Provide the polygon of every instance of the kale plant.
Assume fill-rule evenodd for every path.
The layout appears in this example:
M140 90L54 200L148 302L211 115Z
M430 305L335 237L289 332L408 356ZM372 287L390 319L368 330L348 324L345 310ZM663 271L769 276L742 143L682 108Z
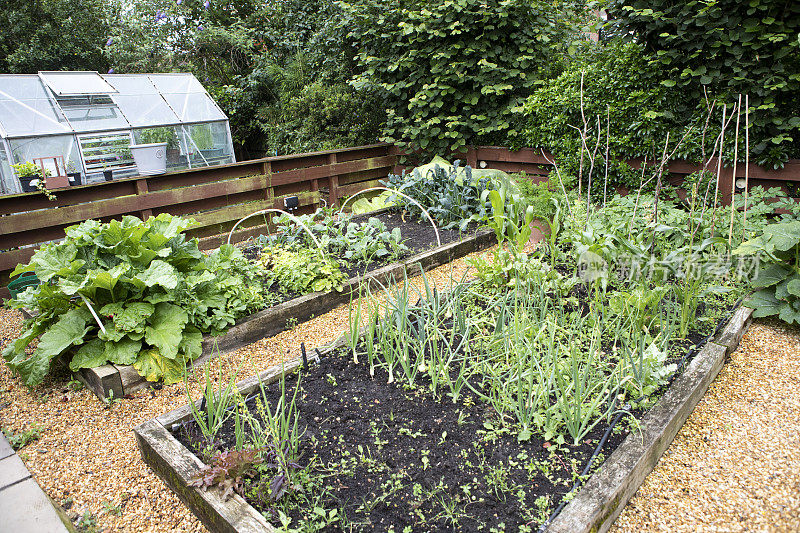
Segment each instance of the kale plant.
M226 245L207 257L199 250L197 239L187 240L184 232L192 221L165 214L143 221L130 215L106 224L92 220L67 228L65 240L40 247L28 265L19 265L11 275L34 272L42 284L28 289L11 302L12 307L29 309L35 316L25 322L26 330L4 350L3 356L29 387L39 384L49 371L51 359L66 355L71 370L97 367L109 363L134 366L140 374L150 381L164 380L168 384L180 381L187 363L200 355L203 333L220 334L238 318L263 305L263 299L256 287L260 286L258 267L247 264L240 251ZM38 345L29 356L25 348L40 335Z
M472 181L472 169L468 166L464 167L463 178L459 170L459 161L455 161L450 171L436 165L424 175L415 170L412 174L390 175L384 185L412 197L423 206L443 229L457 228L463 232L470 222L479 222L492 214L491 204L482 196L484 192L495 188L490 179L485 177ZM407 211L415 215L422 215L418 206L399 195L391 195L389 200L395 202Z

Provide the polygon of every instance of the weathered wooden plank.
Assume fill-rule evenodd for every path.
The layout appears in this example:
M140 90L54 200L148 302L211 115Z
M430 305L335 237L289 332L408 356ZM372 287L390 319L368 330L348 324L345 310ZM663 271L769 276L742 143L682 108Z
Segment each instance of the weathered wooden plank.
M263 209L274 208L283 209L283 196L269 201L265 200L253 202L246 204L236 205L197 214L191 216L199 223L196 227L200 227L228 222L235 222L248 215ZM298 200L300 206L310 205L319 203L319 193L305 192L297 193Z
M15 269L19 263L27 263L36 251L37 247L27 247L29 248L24 248L6 251L0 253L0 271L9 271Z
M338 187L338 197L343 198L348 197L362 190L374 187L382 186L381 181L383 180L371 180L373 181L361 182L352 184Z
M256 511L238 494L227 500L223 500L218 490L201 491L187 485L204 463L182 445L160 424L154 419L135 428L134 432L142 457L150 467L180 498L201 520L210 531L228 533L271 533L276 531L261 514Z

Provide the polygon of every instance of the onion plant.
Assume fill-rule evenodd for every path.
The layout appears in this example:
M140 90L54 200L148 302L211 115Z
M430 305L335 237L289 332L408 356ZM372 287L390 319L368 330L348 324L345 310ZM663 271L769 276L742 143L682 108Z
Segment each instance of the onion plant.
M217 384L222 382L222 373L218 372L217 379L213 380L210 371L210 365L206 365L204 374L205 382L203 397L198 407L196 402L192 401L188 386L188 380L183 380L193 418L200 430L207 443L213 442L217 433L230 414L230 408L236 404L238 396L235 383L235 375L231 375L226 386L217 392Z
M298 430L299 420L299 413L296 406L297 395L300 389L301 375L299 371L291 400L287 401L286 388L286 376L281 376L279 398L274 410L271 406L263 383L259 377L260 395L256 397L256 410L260 416L261 421L251 416L248 421L250 427L253 444L256 448L275 449L283 456L284 464L297 458L299 451L302 432Z

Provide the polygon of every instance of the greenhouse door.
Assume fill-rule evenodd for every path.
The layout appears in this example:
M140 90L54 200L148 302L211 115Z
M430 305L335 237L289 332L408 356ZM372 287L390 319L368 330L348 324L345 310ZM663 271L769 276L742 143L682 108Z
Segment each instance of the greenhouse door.
M112 171L115 178L132 176L136 174L137 170L132 158L130 150L132 139L130 131L121 131L98 134L78 135L79 146L87 177L91 183L104 180L103 171Z

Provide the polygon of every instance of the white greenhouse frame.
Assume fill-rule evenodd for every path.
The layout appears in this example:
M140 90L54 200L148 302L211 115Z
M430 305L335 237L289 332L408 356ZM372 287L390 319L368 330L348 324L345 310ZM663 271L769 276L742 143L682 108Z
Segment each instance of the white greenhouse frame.
M0 194L14 194L23 192L21 184L11 165L31 161L35 158L62 157L70 172L80 172L82 184L105 181L104 170L111 170L113 179L133 176L139 174L129 152L129 144L151 142L154 136L168 136L167 172L236 162L228 118L192 73L144 74L100 74L96 72L40 72L36 74L0 74Z

